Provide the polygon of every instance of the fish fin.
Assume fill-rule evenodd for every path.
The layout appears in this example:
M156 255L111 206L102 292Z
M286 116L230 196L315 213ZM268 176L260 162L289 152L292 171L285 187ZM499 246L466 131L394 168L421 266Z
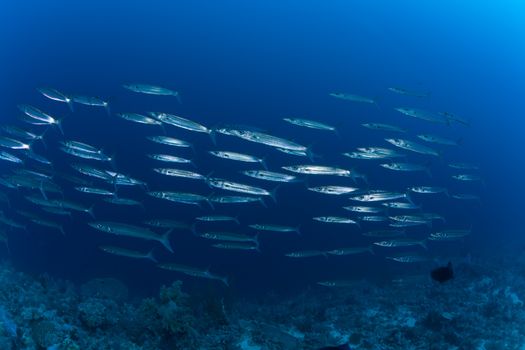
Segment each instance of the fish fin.
M240 225L240 222L238 216L237 216L233 218L234 220L233 221L238 225Z
M48 200L48 198L45 192L44 187L44 183L45 182L41 181L39 189L41 193L45 200Z
M154 262L154 263L158 263L158 261L154 255L153 253L154 249L151 249L145 257L146 258Z
M108 116L112 116L111 115L110 105L109 102L106 102L104 105L104 107Z
M66 236L66 233L63 227L64 226L59 226L59 231L63 234L61 235Z
M427 243L426 239L421 241L419 243L417 243L425 249L428 250L428 247L426 241Z
M180 96L180 93L179 92L175 92L174 96L175 96L179 104L182 104L182 100Z
M216 129L216 127L213 127L211 130L211 132L209 134L213 144L215 146L217 145L216 134L217 134Z
M276 194L277 196L277 190L279 189L280 185L276 186L271 192L270 190L270 196L275 204L276 202L277 204L277 199Z
M94 203L87 211L88 214L95 220L96 220L94 213Z
M170 237L173 230L174 229L170 229L165 233L164 233L158 241L168 250L172 253L174 253L173 249L170 243Z
M67 96L66 97L66 103L68 106L71 112L74 112L74 102L72 98Z
M295 232L299 235L301 236L302 234L300 229L300 225L296 227L294 231Z
M226 287L229 287L229 284L228 277L222 277L221 276L220 281L226 285Z
M373 249L373 245L371 245L368 247L368 251L373 255L375 255L375 253Z
M116 171L117 167L116 166L116 161L115 156L116 158L116 152L112 152L114 153L109 157L109 161L111 165L112 169Z
M268 170L267 163L266 165L266 160L267 156L264 156L261 160L260 162L264 169L267 170Z

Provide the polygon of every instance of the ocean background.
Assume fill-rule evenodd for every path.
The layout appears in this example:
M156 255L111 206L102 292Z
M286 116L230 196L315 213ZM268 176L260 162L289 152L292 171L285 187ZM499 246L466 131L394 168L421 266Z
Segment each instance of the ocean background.
M106 114L103 109L76 105L74 114L63 104L45 99L36 89L45 86L72 93L108 98L112 112L164 111L179 114L210 127L226 123L253 126L312 147L323 158L317 162L357 169L368 176L371 187L398 189L417 184L430 183L481 195L481 205L444 199L417 199L428 211L436 211L447 218L447 228L472 228L472 234L463 241L430 245L429 253L445 263L449 257L500 258L525 248L522 224L525 170L523 156L525 71L524 6L520 1L327 1L73 1L42 1L6 2L0 5L0 71L0 122L16 123L18 104L29 103L63 119L65 137L95 144L116 157L117 170L147 181L151 187L212 193L204 183L165 178L150 171L156 164L144 155L164 148L144 140L146 135L160 134L159 128L137 125ZM338 258L291 259L282 255L293 250L332 249L342 245L368 244L356 228L326 226L310 220L313 215L331 214L338 206L351 204L346 198L328 198L305 190L304 185L294 184L279 187L276 205L268 201L268 210L255 203L216 210L238 215L242 223L271 222L301 226L302 236L261 233L261 253L217 251L185 231L176 232L172 240L175 254L169 254L159 246L154 250L159 260L203 267L231 278L231 288L161 270L150 263L108 255L96 248L103 243L141 249L143 242L106 235L90 228L82 214L65 223L66 237L36 226L9 238L10 260L17 269L36 274L43 273L80 283L95 277L116 277L138 295L156 295L160 285L182 278L186 289L236 295L295 294L327 279L356 279L387 280L399 274L427 273L432 264L423 267L397 264L382 258L386 253ZM400 175L362 161L347 159L339 155L360 146L385 146L385 134L363 129L360 122L384 122L408 128L412 134L431 133L462 140L460 147L445 150L443 160L431 159L432 179L423 174ZM208 136L168 128L169 134L194 142L196 154L180 149L169 153L193 157L199 171L251 183L235 171L252 168L208 156L205 151L222 148L265 156L270 169L303 162L263 146L219 135L216 148ZM191 222L194 216L204 214L197 207L165 204L135 189L121 191L145 202L146 215L138 208L117 208L99 203L94 207L97 219L139 223L143 218L170 217ZM471 121L471 126L440 126L408 118L392 109L403 106L454 113ZM485 185L455 183L445 162L462 161L479 164ZM179 105L174 98L134 94L121 87L128 82L150 83L180 91L183 103ZM340 136L294 127L281 121L286 116L319 120L338 127ZM341 101L327 95L337 90L376 98L379 106ZM397 95L386 90L393 85L432 94L426 99ZM74 160L60 151L40 149L63 170ZM62 136L52 129L49 140L60 140ZM20 198L17 206L32 208ZM79 192L76 199L88 202Z

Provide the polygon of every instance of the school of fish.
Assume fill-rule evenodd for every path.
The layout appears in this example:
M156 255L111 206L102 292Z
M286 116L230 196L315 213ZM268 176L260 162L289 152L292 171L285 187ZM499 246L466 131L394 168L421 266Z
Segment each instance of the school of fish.
M172 244L174 231L186 231L204 244L234 254L260 254L273 245L260 243L271 233L275 235L293 234L300 243L302 227L312 226L322 233L334 227L343 227L352 235L360 235L369 243L357 246L334 246L327 249L312 247L290 251L283 255L292 259L310 259L386 252L386 259L401 263L414 263L432 260L427 251L429 245L461 240L472 233L470 227L448 227L447 219L439 213L426 211L423 198L457 207L480 205L479 186L485 185L478 166L463 159L454 159L454 148L461 147L461 140L433 134L412 134L406 128L374 121L349 126L356 133L370 133L375 139L374 144L361 146L338 154L338 164L328 164L309 146L317 133L329 133L340 140L351 139L353 133L320 120L286 116L281 119L284 127L310 129L312 139L304 144L280 132L270 133L259 127L229 125L207 126L189 116L153 111L112 111L108 100L93 96L73 95L50 88L38 88L37 92L57 105L55 112L28 104L19 104L19 123L1 125L0 144L1 184L0 238L7 244L10 236L20 230L50 230L65 236L72 222L102 234L118 236L118 245L99 244L100 251L123 258L150 260L160 268L189 276L217 281L229 286L228 271L215 272L207 267L188 265L178 259L177 251L186 248ZM75 119L79 108L92 109L89 113L101 113L145 129L141 140L131 139L130 143L147 143L159 151L140 155L154 163L147 178L131 174L129 169L121 169L115 157L98 144L96 135L89 139L70 138L68 119ZM317 197L313 203L297 203L298 207L311 205L317 214L308 221L290 216L285 223L272 218L268 207L278 208L286 186L295 186ZM393 117L420 119L423 126L468 127L470 121L449 112L434 112L408 107L397 107L392 110ZM174 109L182 102L180 92L166 88L142 83L121 85L131 94L164 96L151 98L172 99ZM383 188L380 183L370 183L366 172L357 171L365 164L394 182L409 172L416 174L419 182L404 188ZM158 217L152 208L161 203L166 206L195 206L195 217ZM376 100L351 93L331 92L325 98L339 100L343 109L346 103L380 106ZM192 159L194 154L221 162L232 173L204 173L200 164ZM103 203L135 210L128 221L101 219L111 213ZM387 89L406 98L428 98L430 94L397 87ZM258 206L258 221L247 221L238 213L243 206ZM450 178L440 183L431 176L430 163L440 168ZM209 148L195 148L193 138L209 136ZM351 282L340 280L318 281L318 284L330 287L344 286ZM449 180L465 186L465 192L450 192L447 185ZM128 240L143 240L145 249L137 250L127 247ZM155 254L156 249L165 249L173 258L160 261ZM68 169L55 169L57 154L66 159ZM191 190L194 180L210 190L198 192ZM288 157L286 165L274 165L272 157ZM132 188L142 196L122 195L122 188ZM220 147L223 138L230 138L229 143L237 145L234 149ZM173 186L157 185L159 177L170 180ZM264 150L254 155L244 150L258 147ZM410 251L397 251L396 247L411 247ZM260 145L247 148L248 142ZM344 203L334 207L330 203Z

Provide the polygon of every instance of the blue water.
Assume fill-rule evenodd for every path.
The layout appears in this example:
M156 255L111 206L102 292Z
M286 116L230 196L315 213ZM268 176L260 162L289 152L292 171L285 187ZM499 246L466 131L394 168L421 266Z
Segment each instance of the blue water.
M144 1L95 1L73 4L62 1L30 1L23 4L1 4L0 16L1 55L0 106L1 123L14 123L19 113L16 104L29 103L63 118L66 138L82 140L103 147L108 154L116 154L117 170L147 181L154 189L194 190L201 193L210 193L205 184L161 177L150 170L155 164L144 155L164 148L145 141L144 136L160 134L157 128L128 123L99 109L78 105L72 115L64 105L45 99L35 89L46 85L66 92L104 97L110 101L112 112L164 111L179 114L211 127L223 123L252 125L312 147L315 153L323 154L322 163L354 168L368 175L372 187L394 189L431 182L465 192L480 193L482 206L441 199L420 199L425 209L447 216L447 227L473 227L473 234L464 241L431 246L430 253L437 256L482 256L504 254L507 248L516 249L523 245L521 222L524 172L522 146L525 79L523 28L525 6L516 1L492 3L475 1L431 1L421 4L414 1L332 1L328 4L311 1L157 1L154 6ZM327 226L310 221L312 215L346 214L337 208L350 202L345 198L326 198L310 192L296 184L278 189L277 203L264 210L256 204L221 209L220 213L234 213L245 223L257 221L301 225L302 236L261 233L261 254L217 251L185 232L177 232L172 240L176 254L170 255L159 246L155 251L159 259L203 267L230 276L237 292L252 293L272 291L295 292L319 280L343 278L386 278L405 269L420 272L417 267L394 265L383 260L384 253L346 258L291 260L282 255L292 250L329 249L342 245L367 244L357 229ZM191 289L204 283L158 269L151 263L106 255L96 248L102 244L118 244L124 240L89 229L87 218L77 214L74 221L65 223L66 239L39 227L11 239L12 261L23 270L44 272L81 282L98 275L118 277L143 294L151 293L175 278L183 278ZM383 133L364 129L358 125L366 121L390 123L411 129L411 134L432 133L463 140L461 147L446 150L442 160L431 161L432 180L421 174L399 175L363 162L343 158L339 154L359 146L386 146ZM147 208L146 215L136 208L116 208L103 204L95 205L97 219L139 223L144 218L173 216L191 222L192 217L205 213L194 207L171 205L149 198L140 189L122 191L144 201ZM199 171L250 183L235 171L251 167L212 158L204 152L215 148L209 137L168 127L169 135L193 141L198 154L178 149L170 153L194 157ZM471 120L471 127L434 125L402 116L392 108L400 106L449 111ZM270 169L303 161L261 146L218 135L218 147L266 156ZM480 164L485 186L454 183L445 162L462 161ZM143 82L180 90L183 102L180 106L173 98L132 94L120 86L129 82ZM314 119L339 126L340 137L286 125L281 119L288 116ZM379 107L333 99L327 95L336 90L377 98ZM395 94L386 89L392 85L432 93L426 100ZM72 160L58 151L40 148L64 171ZM145 243L128 239L122 246L146 249ZM63 136L52 130L49 137L51 145ZM426 157L412 156L411 160L427 161Z

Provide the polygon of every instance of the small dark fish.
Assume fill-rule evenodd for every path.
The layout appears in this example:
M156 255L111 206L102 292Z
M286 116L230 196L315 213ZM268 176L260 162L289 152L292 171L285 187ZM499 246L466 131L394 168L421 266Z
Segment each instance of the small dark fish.
M436 281L443 283L450 280L454 277L454 274L451 261L445 266L439 267L431 271L431 278Z

